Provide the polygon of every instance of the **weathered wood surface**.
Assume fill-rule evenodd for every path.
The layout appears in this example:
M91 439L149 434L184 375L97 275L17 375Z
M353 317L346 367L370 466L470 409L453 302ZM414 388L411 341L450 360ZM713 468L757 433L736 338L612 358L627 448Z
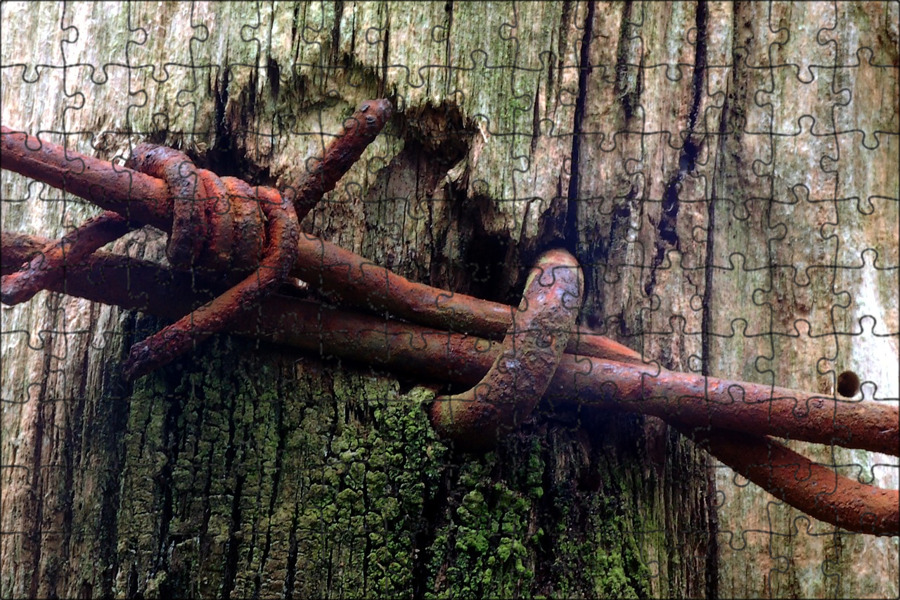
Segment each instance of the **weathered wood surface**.
M671 368L829 392L836 372L852 369L868 382L863 393L897 399L898 155L896 3L370 3L9 3L2 4L2 123L104 158L127 156L130 146L146 139L181 146L218 171L265 183L289 184L359 100L388 94L396 99L398 115L349 176L304 223L305 228L416 280L513 304L539 250L570 241L585 269L588 296L581 320ZM714 463L657 421L585 414L542 416L485 458L454 454L435 438L419 405L431 397L431 388L369 369L223 337L130 388L119 381L117 367L131 343L160 326L156 320L46 292L22 307L3 308L0 596L153 595L257 597L458 595L462 596L884 596L897 594L897 540L842 535L783 506ZM3 172L3 229L57 236L97 211L83 202ZM898 486L896 461L827 448L816 455L824 462L869 467L882 485ZM144 230L116 244L116 250L151 259L164 257L162 237Z

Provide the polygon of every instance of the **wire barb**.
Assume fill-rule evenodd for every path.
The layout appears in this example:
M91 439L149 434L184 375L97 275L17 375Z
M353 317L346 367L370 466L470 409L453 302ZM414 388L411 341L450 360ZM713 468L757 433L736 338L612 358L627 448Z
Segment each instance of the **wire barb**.
M49 289L180 320L133 347L125 371L132 378L163 365L213 333L225 329L265 339L464 384L487 383L457 397L439 397L431 411L435 427L474 449L521 424L541 397L598 409L627 410L663 418L737 471L805 513L850 530L877 535L897 535L900 492L865 485L817 465L770 439L770 435L900 455L900 419L897 407L868 401L854 402L787 389L663 370L619 343L574 327L583 285L576 259L556 250L541 259L527 285L519 310L409 281L342 248L300 232L298 220L349 169L391 116L390 104L383 100L363 104L302 183L284 194L196 168L185 155L169 148L137 147L131 170L77 154L2 127L2 167L84 197L109 211L55 242L3 231L3 303L22 302L39 289ZM96 250L130 229L149 224L170 232L169 260L192 274ZM357 307L384 309L393 316L387 320L268 294L289 272L321 287L325 294ZM243 276L241 283L222 290L222 277L212 278L209 287L221 294L213 299L199 296L191 278L220 275L223 269ZM237 320L247 304L261 303L262 320ZM540 299L550 289L560 302ZM242 226L255 233L244 241ZM510 363L524 363L504 373Z

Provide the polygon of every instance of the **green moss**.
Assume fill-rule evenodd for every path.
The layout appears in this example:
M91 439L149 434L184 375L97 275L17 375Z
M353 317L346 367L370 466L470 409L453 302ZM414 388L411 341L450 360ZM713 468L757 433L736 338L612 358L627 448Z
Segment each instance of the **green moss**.
M389 380L341 374L335 376L330 397L319 398L325 405L333 403L341 427L331 426L335 435L327 444L320 470L311 472L309 492L299 507L297 534L304 549L303 562L313 556L324 557L324 563L305 565L314 569L341 561L347 568L341 575L340 590L317 587L312 581L306 592L322 595L338 594L354 597L407 597L412 595L417 535L427 526L422 517L424 503L436 494L443 463L444 447L436 440L420 404L429 394L417 388L402 397ZM372 420L365 425L352 415Z
M442 581L435 580L432 597L441 597L445 591L456 597L517 597L529 592L534 577L533 554L529 549L532 535L528 530L529 515L534 503L516 484L527 480L514 483L504 479L492 480L491 471L496 455L492 453L482 457L473 457L462 464L459 482L460 497L458 504L446 513L449 518L438 530L432 564L433 575L444 570Z
M134 564L141 580L137 590L213 596L228 588L234 598L281 593L288 571L294 597L520 597L544 593L552 597L585 596L647 597L649 576L633 534L639 508L626 495L628 473L614 460L589 459L567 432L548 441L545 435L518 433L504 440L496 451L482 456L453 454L435 436L423 407L434 395L423 387L401 394L395 379L308 364L295 372L290 362L261 350L241 352L246 343L219 335L190 360L143 379L135 391L126 442L128 476L123 486L123 512L120 561ZM601 491L583 491L577 483L588 469L598 470Z

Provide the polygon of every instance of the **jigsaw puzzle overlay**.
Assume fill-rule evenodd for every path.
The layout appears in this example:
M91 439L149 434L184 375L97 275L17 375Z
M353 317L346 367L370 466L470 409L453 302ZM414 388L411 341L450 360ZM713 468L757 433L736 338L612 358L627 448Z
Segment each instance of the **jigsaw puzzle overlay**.
M900 572L897 541L900 236L900 11L896 2L646 3L99 3L0 3L3 251L0 596L355 597L695 597L897 597Z

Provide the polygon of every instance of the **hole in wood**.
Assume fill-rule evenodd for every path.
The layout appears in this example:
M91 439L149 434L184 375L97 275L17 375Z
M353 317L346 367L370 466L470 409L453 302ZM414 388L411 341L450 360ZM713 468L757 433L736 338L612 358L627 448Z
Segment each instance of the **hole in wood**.
M860 380L858 375L851 371L844 371L838 375L837 384L837 390L840 395L848 398L856 395L860 389Z

